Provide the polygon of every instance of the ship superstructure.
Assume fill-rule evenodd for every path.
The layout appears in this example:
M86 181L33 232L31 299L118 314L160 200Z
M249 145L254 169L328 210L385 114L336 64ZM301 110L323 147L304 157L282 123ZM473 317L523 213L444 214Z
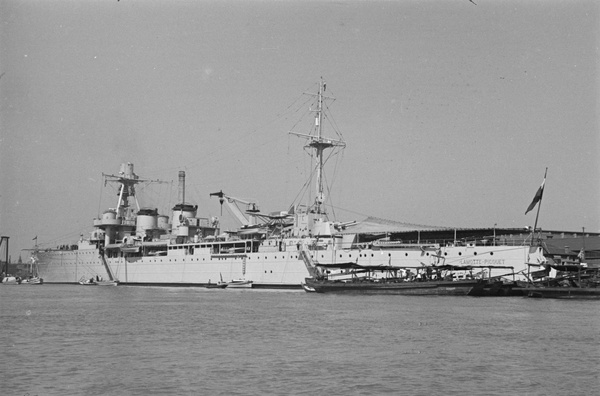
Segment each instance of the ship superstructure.
M80 279L98 276L128 285L202 286L216 283L219 279L245 281L255 287L278 288L300 288L304 279L320 271L328 271L330 279L348 277L348 269L394 269L464 263L465 271L484 273L485 268L513 279L526 277L527 263L542 263L545 259L541 248L524 245L416 243L410 244L383 238L373 240L352 232L356 221L338 222L329 219L325 207L324 168L327 150L343 149L346 144L341 136L330 138L324 136L323 126L324 118L325 84L322 80L315 96L314 124L309 134L290 132L307 140L306 148L314 151L315 193L306 205L294 204L286 211L263 214L255 202L235 198L221 191L210 194L229 204L240 203L246 206L246 211L235 212L241 224L240 228L232 232L221 233L218 219L198 217L198 206L185 201L185 172L179 171L178 203L173 206L169 215L159 214L156 208L140 207L136 193L136 184L152 181L137 177L132 163L123 164L118 175L103 175L106 183L116 183L119 189L117 206L107 210L93 222L94 228L89 238L81 238L77 245L63 249L36 249L33 253L36 257L39 272L46 283L77 283Z

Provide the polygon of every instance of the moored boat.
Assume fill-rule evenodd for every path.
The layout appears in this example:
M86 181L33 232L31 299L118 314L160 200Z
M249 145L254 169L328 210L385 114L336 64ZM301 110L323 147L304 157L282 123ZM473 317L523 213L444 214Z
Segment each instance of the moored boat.
M578 287L538 287L536 288L529 288L524 291L527 297L536 298L570 299L600 299L600 288Z
M228 285L228 283L224 283L218 282L220 283L209 283L204 286L207 288L223 289L226 288Z
M374 294L418 295L468 295L481 296L490 295L489 290L491 283L500 283L489 278L489 272L483 271L475 272L479 268L466 268L450 266L436 266L409 268L388 267L368 268L352 263L339 267L341 271L331 271L331 265L324 266L313 260L306 260L307 268L312 276L305 279L303 286L306 292L329 293Z
M252 288L252 285L254 283L250 280L242 279L236 279L227 283L227 288Z
M118 281L110 280L104 280L100 281L96 281L96 284L99 286L116 286L120 283Z
M42 278L38 275L37 260L36 256L33 254L30 258L29 273L26 277L22 279L21 283L24 284L35 285L39 285L43 284L43 278Z
M205 285L206 288L210 288L223 289L227 287L229 283L223 281L222 274L220 274L220 281L219 281L216 283L212 283L210 279L209 280L208 284Z
M523 294L528 297L535 298L574 299L600 299L600 268L589 268L585 263L572 263L570 264L549 264L544 272L546 276L520 289ZM552 269L557 271L554 276L549 276Z
M21 278L10 274L6 274L6 275L3 274L0 278L1 278L0 283L4 285L14 285L21 284Z
M375 279L343 280L335 280L306 278L305 282L307 287L312 289L318 293L338 293L361 294L387 294L404 295L467 296L474 289L481 286L483 281L479 280L465 280L449 281L441 280L419 281L407 281L395 278Z
M316 161L311 179L316 181L316 187L307 202L286 204L287 210L263 213L256 202L231 196L220 191L209 195L219 198L220 205L227 204L241 224L238 230L222 232L218 217L200 217L198 206L187 201L185 193L185 172L179 171L179 192L177 201L166 214L159 214L157 207L139 207L136 186L140 183L152 183L156 180L139 178L132 163L122 164L118 174L102 174L105 184L114 184L118 189L118 199L115 206L106 210L93 221L94 229L88 238L80 238L77 244L51 248L36 247L34 253L38 260L39 271L46 283L77 283L80 278L98 275L123 285L205 286L222 274L227 278L247 281L239 286L258 288L300 288L306 277L310 276L305 264L306 256L331 265L330 272L339 263L354 263L365 268L453 265L512 268L510 277L519 276L528 261L542 262L544 258L541 247L533 248L524 244L500 243L495 238L475 238L471 241L403 241L383 236L399 230L425 231L431 227L411 225L400 227L390 222L373 226L364 222L331 220L327 211L324 165L331 154L325 155L328 150L337 152L347 145L339 133L334 137L323 136L323 125L327 120L324 102L329 99L325 94L326 84L321 80L312 109L315 116L309 133L289 132L305 140ZM227 287L236 287L231 281ZM245 205L242 211L237 205Z
M97 284L96 280L93 278L86 279L82 278L77 282L81 285L88 286L96 286Z
M44 284L43 283L43 278L41 278L37 276L31 276L33 277L29 277L22 279L21 284L38 285Z

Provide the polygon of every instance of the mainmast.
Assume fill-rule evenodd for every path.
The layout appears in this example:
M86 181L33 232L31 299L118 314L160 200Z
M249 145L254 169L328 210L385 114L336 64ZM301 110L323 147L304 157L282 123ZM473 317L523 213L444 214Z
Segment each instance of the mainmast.
M291 132L289 133L306 138L309 142L306 147L310 147L315 150L316 158L316 195L314 205L314 212L318 214L326 214L323 206L325 201L323 175L324 164L325 162L323 155L325 149L336 147L344 148L347 144L341 139L332 139L323 137L323 121L325 117L323 105L325 99L329 99L333 100L334 98L325 96L324 93L326 89L326 84L321 78L318 94L308 94L317 97L317 109L313 110L315 113L315 125L313 130L310 134L306 134Z

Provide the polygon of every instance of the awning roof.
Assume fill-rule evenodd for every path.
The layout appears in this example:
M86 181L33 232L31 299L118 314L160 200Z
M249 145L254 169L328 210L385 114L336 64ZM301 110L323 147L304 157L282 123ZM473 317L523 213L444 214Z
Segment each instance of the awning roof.
M421 225L406 223L374 217L369 217L364 220L341 231L342 234L356 234L354 233L366 234L371 233L371 234L418 231L429 231L446 230L450 228L433 226Z

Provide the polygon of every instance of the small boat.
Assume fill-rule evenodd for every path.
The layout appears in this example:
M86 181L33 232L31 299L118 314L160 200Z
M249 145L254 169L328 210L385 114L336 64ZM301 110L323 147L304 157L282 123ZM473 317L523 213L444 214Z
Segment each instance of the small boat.
M121 252L126 253L138 253L140 248L138 245L128 244L123 244L120 248Z
M208 284L204 287L209 288L217 288L222 289L227 287L228 286L228 282L224 282L221 273L220 276L220 281L216 283L211 283L210 278Z
M99 280L101 281L96 281L96 284L100 286L116 286L118 285L118 281L112 280Z
M33 253L31 257L30 256L29 275L25 278L23 279L21 283L23 284L27 284L36 285L43 284L43 278L42 278L38 275L37 260L37 256Z
M227 287L228 285L228 283L225 283L220 282L216 283L209 283L204 286L207 288L217 288L222 289Z
M249 280L243 279L237 279L231 281L227 283L227 287L230 288L251 288L253 282Z
M43 284L43 278L41 278L38 276L33 276L26 278L21 281L22 284L26 284L35 285Z
M88 279L81 278L78 283L81 285L88 286L97 285L97 283L96 281L93 277Z
M0 283L7 285L13 285L20 284L22 280L21 279L20 277L17 277L10 274L7 274L1 277L1 281Z
M83 285L88 285L109 286L117 286L119 283L119 281L111 277L113 279L104 279L100 276L96 275L95 277L92 277L88 279L84 279L83 276L79 281L79 283Z
M315 291L314 287L309 286L304 282L301 284L303 289L307 292L314 293L312 292L316 292L316 289Z

